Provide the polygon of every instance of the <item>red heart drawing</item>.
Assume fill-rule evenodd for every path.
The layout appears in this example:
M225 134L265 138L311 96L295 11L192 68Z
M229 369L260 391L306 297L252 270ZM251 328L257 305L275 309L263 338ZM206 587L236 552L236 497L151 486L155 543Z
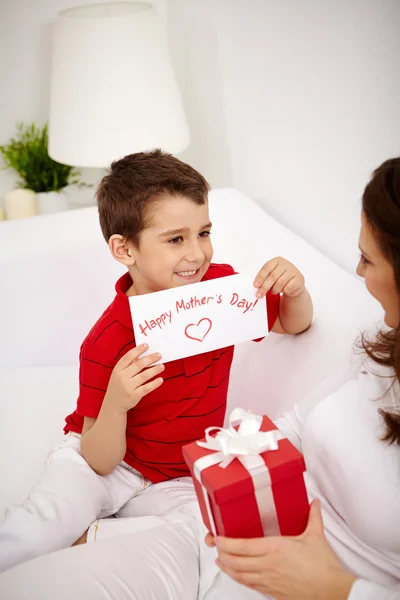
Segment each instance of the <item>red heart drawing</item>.
M187 337L191 339L196 341L203 342L205 338L211 330L212 326L212 321L207 318L203 318L196 324L191 324L187 325L184 332ZM197 336L193 334L191 336L187 331L193 327L193 331Z

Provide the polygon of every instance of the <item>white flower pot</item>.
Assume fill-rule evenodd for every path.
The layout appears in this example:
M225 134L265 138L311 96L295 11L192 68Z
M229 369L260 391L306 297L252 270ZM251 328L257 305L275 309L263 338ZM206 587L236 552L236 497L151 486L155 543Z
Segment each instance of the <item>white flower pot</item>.
M36 215L36 194L31 190L18 188L10 191L5 194L4 199L5 210L8 221L9 220L31 217Z
M62 190L58 192L54 191L46 192L41 192L36 194L37 198L38 214L45 214L59 212L64 211L69 209L68 199L66 194Z

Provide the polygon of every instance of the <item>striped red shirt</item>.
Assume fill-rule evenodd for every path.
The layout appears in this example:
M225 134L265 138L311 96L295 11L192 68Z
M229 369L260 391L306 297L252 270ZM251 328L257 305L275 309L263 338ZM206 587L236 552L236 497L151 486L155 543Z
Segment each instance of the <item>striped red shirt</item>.
M163 374L164 382L160 387L143 398L139 404L127 413L127 449L124 460L154 483L190 474L182 455L182 446L203 437L206 427L223 425L225 415L228 386L234 346L166 363ZM94 326L82 344L80 354L80 388L76 410L66 418L65 432L82 432L84 417L98 417L113 368L121 357L135 346L135 342L129 303L126 293L133 283L128 272L116 283L116 297ZM280 296L268 293L267 297L268 325L270 330L278 316ZM235 274L233 268L228 265L211 264L203 280L208 280Z

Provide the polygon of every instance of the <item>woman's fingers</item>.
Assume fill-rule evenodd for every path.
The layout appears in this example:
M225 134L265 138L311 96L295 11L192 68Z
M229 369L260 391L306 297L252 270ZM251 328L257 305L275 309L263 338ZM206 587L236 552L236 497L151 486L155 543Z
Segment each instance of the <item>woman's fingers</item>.
M215 540L214 536L212 536L209 532L205 538L205 542L207 546L211 548L216 546Z
M249 556L264 556L269 551L275 549L280 538L274 537L266 537L243 539L230 538L219 536L215 538L218 551L220 551L225 553L248 557Z
M263 582L264 574L259 571L256 572L242 571L229 568L218 560L217 559L216 563L219 568L227 575L239 583L247 586L253 588L259 588Z
M257 573L264 569L266 558L265 554L258 557L246 557L229 554L222 552L218 552L218 561L226 568L236 571L248 572Z

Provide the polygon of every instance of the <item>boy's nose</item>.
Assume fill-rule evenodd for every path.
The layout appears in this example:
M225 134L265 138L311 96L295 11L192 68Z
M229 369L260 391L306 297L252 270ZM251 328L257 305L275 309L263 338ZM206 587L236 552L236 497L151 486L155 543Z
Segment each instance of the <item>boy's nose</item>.
M198 242L196 241L189 248L185 258L190 262L197 263L201 263L204 259L204 254Z

